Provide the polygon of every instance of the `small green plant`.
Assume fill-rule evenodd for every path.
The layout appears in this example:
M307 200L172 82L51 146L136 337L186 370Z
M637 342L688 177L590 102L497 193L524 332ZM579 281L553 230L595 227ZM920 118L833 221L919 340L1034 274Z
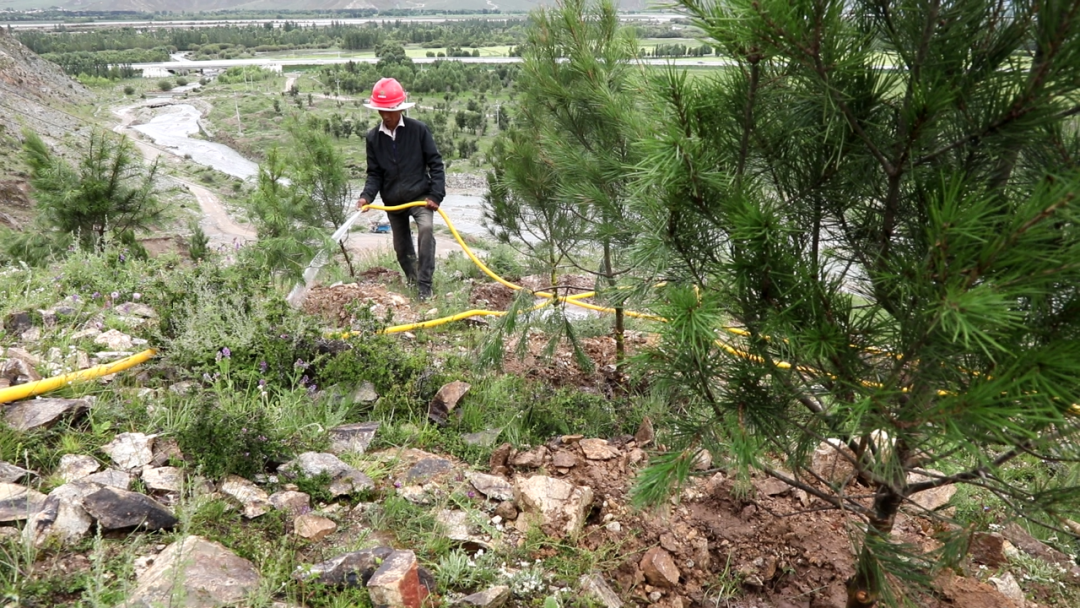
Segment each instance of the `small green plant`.
M278 458L283 450L276 433L264 410L257 406L234 412L207 398L201 402L191 425L179 433L178 440L182 452L190 457L206 476L216 479L232 473L247 478L264 471L267 463Z
M185 86L188 84L188 80L184 77L180 77L176 79L176 86L181 87Z
M172 81L166 79L162 79L157 84L160 91L166 92L171 91L174 87Z
M191 232L191 236L188 242L188 249L189 255L192 260L202 260L206 259L210 252L209 245L209 238L202 229L200 224L196 221L192 221L190 226Z
M136 92L134 87L130 85L126 85L123 90L124 90L125 95L132 95Z

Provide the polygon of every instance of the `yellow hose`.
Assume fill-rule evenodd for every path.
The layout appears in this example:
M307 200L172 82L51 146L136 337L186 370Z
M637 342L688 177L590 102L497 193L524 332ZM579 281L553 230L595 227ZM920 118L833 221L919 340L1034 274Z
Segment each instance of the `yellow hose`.
M156 349L149 349L109 364L98 365L79 371L37 381L6 388L0 390L0 403L6 403L31 397L55 390L74 382L92 379L122 371L139 364L143 363L156 355Z

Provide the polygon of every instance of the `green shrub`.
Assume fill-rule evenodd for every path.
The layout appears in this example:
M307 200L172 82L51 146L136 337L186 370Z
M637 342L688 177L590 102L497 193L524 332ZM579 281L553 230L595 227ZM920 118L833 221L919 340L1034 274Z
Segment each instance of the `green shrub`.
M171 91L173 87L173 83L171 81L163 79L158 82L158 87L160 91L166 92Z
M176 79L176 86L181 87L185 86L188 84L188 80L186 78L180 77Z
M232 412L211 400L203 400L199 405L191 424L178 434L178 443L183 453L207 476L213 479L219 479L230 473L250 479L254 474L264 472L267 464L278 459L284 451L282 444L264 410L256 406Z
M126 85L123 90L124 90L125 95L131 95L135 93L135 88L131 85Z

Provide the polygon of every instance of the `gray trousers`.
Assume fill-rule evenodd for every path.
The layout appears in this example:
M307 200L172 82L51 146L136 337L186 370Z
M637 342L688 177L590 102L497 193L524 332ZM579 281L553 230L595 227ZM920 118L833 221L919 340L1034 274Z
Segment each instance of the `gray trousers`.
M418 206L395 212L387 212L392 231L394 248L400 265L404 272L408 282L417 284L421 288L431 289L435 262L435 240L433 232L433 211L425 207ZM418 239L419 257L413 243L410 222L410 218L415 219L418 230Z

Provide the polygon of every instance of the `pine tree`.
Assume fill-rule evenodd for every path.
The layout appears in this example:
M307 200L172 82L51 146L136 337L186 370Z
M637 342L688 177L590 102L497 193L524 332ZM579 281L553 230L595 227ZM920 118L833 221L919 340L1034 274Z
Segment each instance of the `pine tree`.
M849 608L897 600L891 575L910 581L948 564L964 549L965 529L949 540L941 555L921 556L889 541L898 510L923 491L956 484L976 485L996 507L1053 530L1078 513L1080 441L1080 240L1078 104L1080 77L1080 1L985 1L679 0L730 67L711 78L688 79L674 69L655 79L662 119L641 166L645 179L636 209L654 229L638 243L637 256L664 260L663 343L644 360L683 411L708 412L700 421L682 425L684 452L662 460L643 476L638 498L655 501L687 474L695 448L728 446L743 466L757 468L859 518L856 573L848 582ZM845 479L826 479L811 467L810 454L823 445L852 471ZM1020 466L1047 470L1041 475L1012 475Z

